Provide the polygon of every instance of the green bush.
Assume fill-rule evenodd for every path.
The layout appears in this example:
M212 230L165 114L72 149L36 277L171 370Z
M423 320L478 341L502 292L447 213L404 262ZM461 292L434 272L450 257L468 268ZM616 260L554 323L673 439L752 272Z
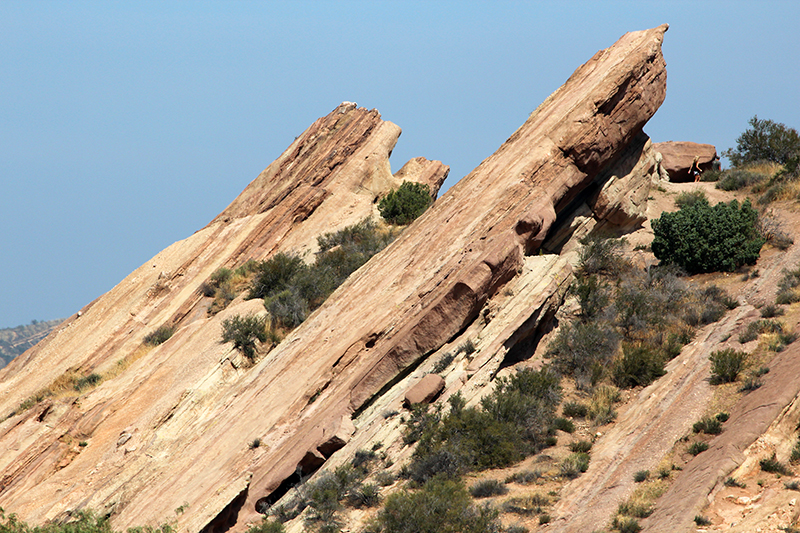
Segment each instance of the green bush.
M447 369L452 362L455 358L456 354L452 352L448 352L444 354L437 360L432 369L433 373L440 373Z
M571 479L575 478L588 469L590 458L589 454L585 453L571 453L560 463L559 468L560 474L565 477Z
M575 432L575 426L573 422L565 418L561 417L558 417L554 419L551 427L555 430L559 430L571 434Z
M631 345L623 344L623 356L615 362L612 372L612 379L615 385L622 388L630 388L638 386L645 386L666 373L664 367L665 361L660 353L648 345Z
M617 530L621 533L638 533L642 531L642 528L638 521L634 518L627 517L623 518L615 517L612 523L612 528Z
M750 126L737 139L735 149L724 150L723 155L729 159L733 166L739 167L746 163L758 161L769 161L784 165L800 153L800 136L796 130L781 123L777 123L771 120L760 120L755 116L748 122Z
M429 185L412 182L403 182L398 189L390 191L378 204L378 208L381 215L384 219L393 224L400 225L405 225L410 223L418 217L431 205L432 201Z
M571 443L569 446L570 450L575 453L587 453L591 450L592 446L592 442L590 441L581 440Z
M722 271L732 272L744 264L755 264L765 240L757 229L758 215L747 199L740 207L736 199L729 203L719 203L712 207L706 200L700 200L676 213L662 213L660 218L652 221L654 236L652 250L655 256L664 263L673 263L679 265L691 273Z
M562 407L562 413L564 417L582 418L586 417L588 413L588 406L582 403L578 402L565 402Z
M734 382L745 368L748 353L729 348L712 352L709 358L711 362L711 382L715 384Z
M407 443L419 440L407 470L409 478L420 483L439 475L452 478L471 470L507 466L546 446L547 437L560 399L559 378L546 369L539 371L524 369L507 378L498 378L494 391L482 399L480 407L465 407L463 399L457 394L450 398L450 412L442 417L438 412L430 413L420 409L413 412L404 438Z
M649 470L640 470L635 473L633 477L634 481L634 482L639 483L643 482L649 479L650 474Z
M784 475L792 475L793 473L788 467L776 459L776 455L774 453L770 458L762 459L759 462L762 471Z
M508 493L508 488L501 481L493 479L486 479L478 482L469 489L470 495L475 498L485 498L493 496L503 495Z
M694 522L695 522L697 526L706 526L711 525L711 520L705 517L700 515L696 515L694 518Z
M282 291L288 288L292 280L298 273L307 268L302 259L298 256L281 252L274 255L269 259L258 264L256 268L256 276L252 282L247 299L264 298Z
M222 343L233 342L234 348L241 352L245 357L251 360L255 359L256 353L256 341L265 342L268 338L266 330L266 317L259 317L255 315L249 315L245 316L237 315L223 321L222 326L223 330L222 339Z
M401 491L388 496L384 507L378 514L378 522L385 533L484 533L501 530L497 518L497 512L485 507L474 506L465 486L460 482L436 478L429 481L418 491Z
M162 325L154 331L145 336L143 340L144 344L151 346L157 346L167 341L174 333L175 327L171 325Z
M706 442L698 441L689 446L688 451L691 455L695 456L707 450L708 450L709 446Z
M722 431L721 421L717 418L705 417L693 424L693 433L702 433L714 435L720 434Z
M271 295L264 300L265 307L277 325L291 329L299 325L305 320L309 313L308 306L306 300L302 298L296 289L292 287Z

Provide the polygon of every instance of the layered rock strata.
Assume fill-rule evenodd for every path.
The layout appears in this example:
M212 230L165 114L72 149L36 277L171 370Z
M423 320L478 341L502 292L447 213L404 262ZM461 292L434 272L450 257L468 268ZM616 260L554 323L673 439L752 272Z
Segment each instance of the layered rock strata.
M306 322L249 369L239 364L229 346L218 343L221 320L232 315L264 311L259 301L237 301L213 319L199 318L198 283L217 268L283 250L314 251L313 236L292 230L298 226L328 230L328 222L364 216L357 208L366 197L371 203L391 176L381 159L399 130L377 120L377 113L343 106L308 130L206 229L166 250L89 308L3 376L3 412L71 367L111 369L120 353L134 352L146 330L171 318L183 325L170 340L141 357L73 404L43 403L0 424L0 448L12 450L1 458L0 504L37 523L70 509L88 507L107 510L116 528L170 519L179 506L192 510L177 516L178 526L189 531L240 530L259 517L257 511L292 475L314 471L357 431L346 422L371 409L383 391L412 372L423 359L481 320L494 330L466 372L488 383L499 366L489 363L512 353L516 344L530 336L568 281L569 266L565 259L533 257L556 224L582 202L588 202L609 220L625 209L624 194L596 181L626 157L632 146L641 145L629 159L635 168L645 152L641 129L665 99L666 73L661 47L666 25L650 30L626 34L611 47L596 54L551 95L497 151L451 189L393 243L354 274ZM489 304L511 286L530 293L498 323ZM349 166L358 177L334 188L331 180ZM342 136L341 151L327 148L325 135ZM30 384L25 381L37 368L58 367ZM443 175L422 163L421 180ZM346 200L337 197L339 186L353 194ZM168 271L161 289L155 271ZM370 112L376 118L371 129L366 122ZM125 295L132 284L139 293Z

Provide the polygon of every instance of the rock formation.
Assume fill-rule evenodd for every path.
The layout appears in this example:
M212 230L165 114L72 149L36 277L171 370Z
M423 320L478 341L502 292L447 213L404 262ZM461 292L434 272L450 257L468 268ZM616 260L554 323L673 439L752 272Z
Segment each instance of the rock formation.
M702 144L691 142L679 142L669 141L654 144L654 149L662 155L662 166L672 182L680 182L695 181L691 171L693 163L702 171L706 171L712 168L715 161L719 159L714 146L709 144Z
M459 375L445 380L445 395L461 387L475 398L506 362L520 358L559 303L569 283L571 268L566 257L535 254L542 248L565 252L574 247L574 239L601 227L626 227L640 223L655 157L642 128L664 100L667 74L660 49L667 26L626 34L610 48L599 51L542 104L498 150L452 188L395 241L361 268L300 326L251 367L219 340L222 320L237 314L264 313L262 302L237 300L214 317L206 317L208 302L198 288L216 269L268 257L278 251L314 252L316 235L354 222L375 211L375 199L403 178L426 182L436 192L448 170L441 163L414 159L393 177L387 161L400 130L377 114L346 103L312 125L219 216L197 234L166 249L0 373L0 449L0 505L34 523L56 518L72 508L92 508L111 514L116 529L172 519L178 506L191 510L177 516L178 526L191 532L243 530L288 478L337 461L336 451L377 433L375 405L400 401L408 381L427 357L453 342L466 331L480 331L479 350ZM68 404L49 397L18 413L19 402L54 384L66 373L103 375L101 384ZM165 323L177 325L176 333L165 343L148 351L141 346L144 335Z

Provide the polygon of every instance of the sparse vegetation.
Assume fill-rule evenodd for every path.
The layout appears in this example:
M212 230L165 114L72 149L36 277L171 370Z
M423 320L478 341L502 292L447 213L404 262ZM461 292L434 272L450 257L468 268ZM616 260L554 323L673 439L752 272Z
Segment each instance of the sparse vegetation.
M792 472L787 466L776 459L776 455L774 454L769 458L761 459L759 463L761 470L765 472L774 473L782 475L792 475Z
M675 205L680 209L687 207L692 205L698 201L703 200L708 201L704 191L701 189L696 189L694 190L681 192L675 199Z
M409 477L420 484L438 475L455 477L469 470L506 466L545 446L548 429L553 421L556 407L560 399L559 378L546 368L540 371L524 369L507 378L498 378L495 390L481 401L481 407L466 407L459 393L450 398L450 411L445 415L420 408L412 412L405 438L406 442L419 441L408 469Z
M622 533L638 533L643 530L641 526L636 518L626 517L615 517L612 523L612 528Z
M699 421L694 423L693 428L693 433L703 433L711 435L716 435L722 433L722 427L721 422L718 418L704 417Z
M707 450L708 450L709 446L706 442L698 441L691 444L687 450L691 455L695 456Z
M588 413L588 406L582 403L578 402L565 402L562 406L562 412L563 416L567 417L582 418L586 417Z
M743 483L731 477L729 477L725 480L724 485L727 487L731 487L746 488L746 484Z
M171 325L162 325L154 331L145 336L143 340L144 344L151 346L157 346L167 341L174 333L175 327Z
M571 453L560 463L559 468L560 475L570 479L577 477L588 469L590 458L589 454L585 453Z
M239 351L248 359L252 361L256 358L257 342L267 342L266 317L262 316L250 315L245 316L237 315L223 321L222 326L223 330L222 339L223 343L232 342L235 348Z
M412 182L403 182L398 189L390 191L387 195L382 198L378 205L379 212L384 219L393 224L400 225L407 225L417 218L431 205L432 201L429 185Z
M745 352L729 348L712 352L709 358L711 362L711 382L715 384L734 382L745 368L748 354Z
M478 482L469 489L469 491L472 497L477 498L485 498L493 496L503 495L508 493L508 488L501 481L493 479L489 479Z
M571 443L569 446L570 450L575 453L588 453L591 449L593 445L591 441L582 440Z
M697 526L704 526L711 525L711 520L705 517L700 515L696 515L694 518L694 522L695 522Z
M384 533L483 533L500 530L497 520L497 512L486 507L475 506L463 484L457 481L437 478L429 480L419 491L402 490L389 496L383 509L379 511L377 520Z
M440 357L433 366L432 371L437 374L442 372L449 367L455 358L455 353L447 352Z
M635 473L633 478L635 483L641 483L648 480L650 476L650 474L649 470L640 470Z
M40 526L32 526L21 520L14 514L6 515L4 510L0 507L0 532L5 533L118 533L112 527L107 516L103 516L90 511L67 511L68 520L60 521L55 520ZM156 527L150 526L128 528L127 533L175 533L175 529L169 524L164 523ZM272 530L258 533L279 533L283 530Z

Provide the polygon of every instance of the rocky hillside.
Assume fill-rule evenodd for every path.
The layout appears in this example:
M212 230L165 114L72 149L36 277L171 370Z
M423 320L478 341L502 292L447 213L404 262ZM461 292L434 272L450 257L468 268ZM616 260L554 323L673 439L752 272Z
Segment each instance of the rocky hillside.
M406 397L444 404L458 392L468 406L478 405L500 379L524 367L541 368L548 343L574 313L574 298L567 298L584 237L627 234L632 267L643 272L655 261L646 249L652 234L648 221L673 206L674 193L695 184L666 184L667 164L642 129L665 99L667 70L660 50L667 26L627 34L580 67L496 151L450 189L392 243L361 267L298 327L261 344L252 360L221 340L224 322L240 315L267 316L264 303L240 289L223 298L213 288L221 267L244 274L250 264L290 252L310 263L320 254L318 236L378 215L378 200L405 180L427 184L435 196L449 169L440 162L417 157L393 175L387 162L401 130L372 111L345 102L313 124L204 229L164 250L0 372L0 506L32 523L63 519L75 509L91 509L109 517L115 529L172 522L182 532L244 531L267 511L290 507L300 478L311 484L368 450L382 454L383 495L402 487L395 479L415 450L405 437ZM691 531L701 513L726 527L742 520L736 512L713 502L728 502L724 478L753 476L753 458L773 448L782 460L792 449L782 439L796 427L793 344L775 356L761 388L748 395L719 396L709 384L709 352L730 343L774 294L781 268L794 268L799 252L765 254L761 277L726 283L741 304L720 321L702 328L652 385L626 390L615 421L590 422L576 419L574 432L558 431L558 445L510 469L473 474L475 480L510 476L537 464L549 514L502 515L503 524L547 531L589 531L610 525L620 505L638 490L634 474L671 464L649 503L655 511L641 524L653 531ZM720 406L731 411L725 432L710 441L708 451L690 459L680 445L696 420ZM593 441L590 464L581 476L549 474L573 440ZM759 491L750 482L747 502L768 501L777 514L789 490L763 480ZM351 508L336 519L352 531L360 531L376 511ZM507 505L511 498L531 498L530 487L520 485L495 504ZM309 511L286 521L288 531L303 531ZM565 395L579 399L582 393L564 379ZM748 527L765 522L752 512ZM170 332L154 343L155 332Z
M48 334L64 320L58 319L49 321L33 321L31 324L18 326L14 328L8 328L0 329L0 368L6 365L10 360L23 353L48 335Z

